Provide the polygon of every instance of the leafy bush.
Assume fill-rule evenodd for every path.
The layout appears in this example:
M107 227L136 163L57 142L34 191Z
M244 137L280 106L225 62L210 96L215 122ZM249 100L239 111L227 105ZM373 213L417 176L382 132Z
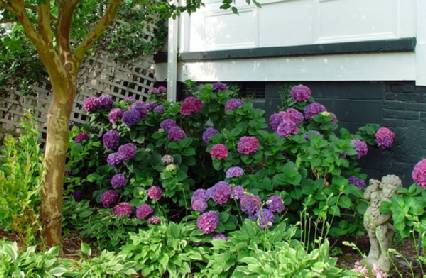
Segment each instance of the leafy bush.
M205 258L206 248L194 246L203 242L201 233L197 231L194 225L182 223L178 224L172 223L154 226L145 231L141 230L137 233L131 233L129 242L122 248L121 253L125 254L127 258L136 262L136 270L146 277L162 277L166 274L170 277L184 277L192 272Z
M0 226L5 230L14 232L28 243L35 243L36 236L41 229L39 218L40 192L43 172L42 159L42 154L39 145L40 136L36 124L33 120L30 112L27 112L23 118L21 124L21 134L19 138L15 138L9 135L5 136L4 147L1 149L0 158Z
M390 148L395 135L389 130L370 125L353 134L345 129L337 130L337 118L310 96L310 89L301 85L293 87L289 97L284 100L286 110L272 115L269 124L273 132L268 131L263 111L255 108L251 102L236 98L236 93L221 82L202 86L194 90L193 96L187 97L180 103L165 102L165 88L155 88L147 101L128 100L115 103L108 96L92 97L85 100L85 108L90 114L90 124L81 128L74 128L70 154L68 185L69 192L82 192L83 197L128 216L133 215L136 207L136 217L141 206L149 205L152 210L149 214L179 220L189 214L191 192L198 188L204 189L226 179L230 186L242 185L247 194L255 194L264 200L274 194L282 197L287 207L287 216L295 223L305 206L310 214L321 222L331 223L330 235L337 236L360 232L362 228L361 216L366 207L360 188L364 187L366 175L361 172L357 161L368 153L368 142L383 149ZM237 177L227 178L226 172L237 166L243 169L244 174ZM154 201L147 192L153 187L161 186L161 198ZM238 227L229 223L227 231ZM145 214L142 220L148 220Z

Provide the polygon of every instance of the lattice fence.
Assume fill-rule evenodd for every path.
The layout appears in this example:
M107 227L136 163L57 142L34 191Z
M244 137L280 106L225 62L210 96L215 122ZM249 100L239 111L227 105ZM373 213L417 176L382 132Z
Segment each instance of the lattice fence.
M80 72L78 88L78 95L74 105L73 113L71 117L71 121L77 123L82 123L86 121L87 115L82 108L83 99L89 95L109 94L116 100L132 97L136 99L140 99L146 97L147 92L154 85L153 55L138 58L125 64L116 63L111 53L101 52L95 56L87 59ZM49 102L51 95L51 90L49 82L43 81L33 85L31 94L23 97L20 92L7 90L5 95L0 95L0 137L7 132L16 132L21 118L26 109L31 109L43 133L46 131L46 116ZM143 40L150 41L154 39L156 27L159 21L155 18L150 18L144 28L145 35Z

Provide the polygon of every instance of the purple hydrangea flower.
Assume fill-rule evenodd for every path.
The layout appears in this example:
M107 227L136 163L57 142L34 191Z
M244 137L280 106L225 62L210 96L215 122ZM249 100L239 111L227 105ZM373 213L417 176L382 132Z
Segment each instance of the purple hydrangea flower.
M243 101L240 99L234 98L232 98L228 100L225 105L225 111L230 111L238 108L243 105Z
M112 166L116 166L120 164L122 161L122 159L120 155L118 154L120 153L113 153L108 155L107 160L108 165Z
M259 209L260 209L262 204L261 201L260 197L253 195L245 195L240 198L240 209L249 216L252 216L256 214Z
M122 145L118 148L118 152L117 152L120 157L122 161L127 161L132 159L135 157L137 148L136 147L133 143L128 143L123 145Z
M283 117L284 116L286 112L279 112L271 115L269 119L269 124L272 130L275 131L281 122Z
M81 132L76 136L75 136L74 140L76 143L80 143L89 139L89 137L88 133L87 133L83 131Z
M83 104L83 108L89 113L94 111L99 108L100 105L99 100L97 97L92 96L90 97L85 98Z
M423 159L417 163L413 169L412 174L412 178L415 182L416 184L425 189L426 189L426 159Z
M231 179L229 178L240 177L244 175L244 171L241 167L237 166L236 166L229 168L226 172L226 178Z
M115 174L111 179L111 185L113 189L117 189L125 187L127 183L127 181L126 177L122 174Z
M281 197L277 195L273 195L275 196L271 196L267 201L268 209L273 213L281 213L285 208L283 201Z
M162 191L161 187L157 186L152 186L147 190L147 194L150 199L153 200L157 201L161 199L162 195Z
M292 121L288 120L281 122L276 131L277 134L281 137L286 137L297 134L299 131L299 129L296 123Z
M316 115L322 112L326 111L326 109L322 104L318 103L315 102L308 105L304 108L304 113L305 119L310 119L314 117Z
M387 149L391 148L395 137L395 133L390 130L391 129L384 127L382 127L378 129L375 135L375 139L377 144L380 149Z
M256 213L256 217L259 222L259 226L262 228L268 228L272 226L274 221L274 216L272 212L268 209L263 208Z
M201 100L196 97L192 96L188 97L186 97L181 104L180 113L185 116L189 116L193 114L193 113L197 113L201 110L203 105Z
M116 130L109 130L102 136L103 146L107 149L115 150L119 145L120 139L120 135L118 131Z
M82 192L80 190L76 190L71 193L71 194L74 199L76 202L80 202L82 198Z
M130 110L124 112L122 118L123 122L128 126L130 127L136 124L141 119L141 115L138 110L134 109L130 109Z
M157 216L153 216L151 217L147 220L148 224L155 225L157 225L161 223L161 221L160 217Z
M221 205L226 204L229 200L231 196L232 191L232 187L227 183L223 181L220 181L213 186L214 188L212 198L217 204Z
M232 188L231 198L235 200L239 200L241 198L245 195L244 188L241 186L239 185Z
M177 126L176 121L172 119L167 119L163 120L160 124L160 128L164 129L162 130L168 131L170 128L175 127Z
M229 239L224 235L225 234L220 233L215 235L212 237L212 240L225 240L225 241Z
M123 111L119 108L113 108L108 115L108 119L110 123L114 124L115 123L121 119L122 119L123 115Z
M158 105L152 110L156 113L163 114L165 111L165 109L163 105Z
M360 188L364 188L366 185L365 181L362 179L357 178L359 177L354 176L350 176L348 179L349 183L350 183Z
M112 190L108 190L101 195L101 202L103 206L103 207L108 208L112 207L114 205L118 202L119 198L119 194L116 192Z
M113 214L117 216L125 216L130 217L133 211L133 207L131 204L124 202L117 204L113 209Z
M205 129L202 135L202 138L205 143L208 144L210 143L211 138L220 133L219 132L219 131L212 127L207 127L209 128Z
M147 115L148 111L148 106L143 100L139 100L132 104L131 109L134 109L138 111L140 115L140 118L142 118Z
M153 210L150 205L146 204L141 204L136 210L136 217L139 219L143 220L145 219L153 213Z
M106 109L110 109L112 106L114 102L111 96L107 95L103 95L98 98L99 104L100 107Z
M310 88L301 84L300 85L294 86L292 88L290 93L292 97L293 100L297 102L304 102L308 100L311 96L311 92Z
M203 212L207 209L208 205L206 200L199 198L197 199L192 199L191 202L191 206L192 210L196 211Z
M302 123L304 119L304 115L300 112L297 110L293 108L289 108L282 114L281 119L283 121L288 121L288 120L292 121L296 124L298 125Z
M217 92L224 91L228 89L226 84L219 82L215 82L217 83L213 83L213 90Z
M241 154L247 154L245 155L251 154L257 151L259 147L260 144L258 139L256 137L252 136L242 136L244 137L240 137L238 145L238 152Z
M352 145L354 146L357 153L357 158L359 159L366 155L367 155L368 151L368 146L364 141L355 139L351 141Z
M197 220L197 227L205 234L209 234L214 233L219 223L219 217L217 212L213 211L209 211L202 214Z
M180 141L186 137L186 135L183 129L177 126L173 127L171 127L168 131L168 140L173 141Z
M212 199L214 194L215 188L213 185L212 187L208 188L205 192L206 201L207 200Z

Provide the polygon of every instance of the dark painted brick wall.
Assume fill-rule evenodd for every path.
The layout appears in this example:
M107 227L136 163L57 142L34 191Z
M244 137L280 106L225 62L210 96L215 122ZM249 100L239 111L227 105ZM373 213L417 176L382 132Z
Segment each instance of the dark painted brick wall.
M367 123L377 123L392 128L397 134L396 143L392 151L382 152L374 149L370 149L370 155L362 160L361 164L369 175L376 178L386 174L393 173L402 177L405 183L411 183L411 169L417 161L426 156L426 87L416 87L414 82L303 82L312 88L314 97L337 115L340 124L352 131ZM265 107L268 115L278 110L280 102L279 92L289 83L272 82L265 84Z

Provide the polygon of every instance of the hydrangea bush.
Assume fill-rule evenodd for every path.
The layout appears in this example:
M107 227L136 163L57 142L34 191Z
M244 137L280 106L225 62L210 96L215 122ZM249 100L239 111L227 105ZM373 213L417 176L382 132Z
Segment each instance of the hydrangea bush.
M74 127L70 153L68 183L67 189L69 193L110 209L117 216L135 218L155 224L161 217L178 220L193 213L197 217L196 224L203 233L211 235L237 229L245 217L255 221L263 228L268 228L279 219L285 203L287 215L291 221L297 221L304 204L317 218L331 217L332 223L331 235L342 235L355 232L362 226L360 220L366 204L361 199L366 176L358 166L358 160L368 154L368 148L375 147L387 150L393 143L396 135L387 128L369 125L352 134L344 129L339 129L336 116L314 100L310 89L303 85L294 86L285 100L283 110L272 115L267 123L263 110L254 108L250 101L237 98L237 92L222 83L204 85L196 89L181 102L173 103L165 101L165 88L155 88L146 100L127 100L116 102L107 96L91 97L85 100L84 107L90 115L90 124L80 128Z

